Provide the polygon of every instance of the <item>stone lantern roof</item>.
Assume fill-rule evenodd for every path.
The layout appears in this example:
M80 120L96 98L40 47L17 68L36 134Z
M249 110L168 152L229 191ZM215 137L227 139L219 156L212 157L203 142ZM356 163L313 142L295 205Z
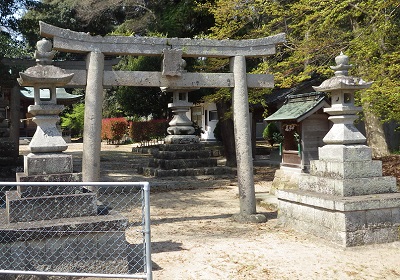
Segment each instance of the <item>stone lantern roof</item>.
M20 78L17 79L21 86L32 86L40 88L63 86L70 82L74 74L68 73L67 74L65 70L55 66L51 65L55 52L52 50L52 46L51 42L45 39L43 39L37 43L37 51L35 51L35 56L37 65L29 68L24 72L20 72Z
M324 92L330 92L338 90L356 90L363 89L367 88L371 86L372 82L364 82L361 78L350 76L348 76L348 70L352 68L353 66L349 64L349 57L341 52L341 54L335 58L336 66L331 66L331 69L335 70L335 76L331 78L326 80L319 86L312 87L317 91Z

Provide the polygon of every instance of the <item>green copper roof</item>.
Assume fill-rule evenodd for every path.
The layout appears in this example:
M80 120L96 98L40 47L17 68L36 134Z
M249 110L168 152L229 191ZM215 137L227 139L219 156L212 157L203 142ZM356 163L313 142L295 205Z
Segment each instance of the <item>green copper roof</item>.
M325 98L325 94L317 92L310 93L293 95L289 95L284 105L278 110L270 116L265 119L267 121L295 120L299 122L306 118L317 111L323 107L330 107Z

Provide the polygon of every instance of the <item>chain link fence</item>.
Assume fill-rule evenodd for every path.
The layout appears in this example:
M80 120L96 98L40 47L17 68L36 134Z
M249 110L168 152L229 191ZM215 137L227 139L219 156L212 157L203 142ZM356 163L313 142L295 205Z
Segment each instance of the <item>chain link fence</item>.
M148 182L126 183L103 182L89 183L42 182L16 183L2 182L0 186L0 274L93 277L108 277L146 279L152 279L150 230L149 187Z

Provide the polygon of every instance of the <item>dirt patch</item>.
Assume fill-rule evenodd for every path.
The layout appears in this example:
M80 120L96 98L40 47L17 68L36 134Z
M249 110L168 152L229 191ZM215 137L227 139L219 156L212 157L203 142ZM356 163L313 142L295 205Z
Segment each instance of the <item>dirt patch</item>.
M266 214L269 222L261 224L240 224L231 220L231 215L237 213L239 206L237 196L237 187L231 186L222 189L201 189L152 194L151 200L154 279L251 279L391 279L398 279L400 272L398 253L400 249L400 242L344 249L320 239L284 228L277 227L276 212L267 212L259 206L258 211ZM257 189L262 192L262 186Z
M377 159L382 161L382 174L385 176L392 176L396 177L397 181L397 185L400 191L400 155L392 155L385 157L379 158Z

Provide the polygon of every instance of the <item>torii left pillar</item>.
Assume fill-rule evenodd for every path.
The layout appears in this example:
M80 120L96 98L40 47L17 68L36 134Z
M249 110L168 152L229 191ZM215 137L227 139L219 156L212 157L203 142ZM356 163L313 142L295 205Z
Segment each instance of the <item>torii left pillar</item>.
M85 99L85 117L83 137L82 175L83 182L95 182L100 181L100 163L101 141L102 101L103 103L103 86L104 64L104 54L100 52L92 52L87 55L87 81Z

